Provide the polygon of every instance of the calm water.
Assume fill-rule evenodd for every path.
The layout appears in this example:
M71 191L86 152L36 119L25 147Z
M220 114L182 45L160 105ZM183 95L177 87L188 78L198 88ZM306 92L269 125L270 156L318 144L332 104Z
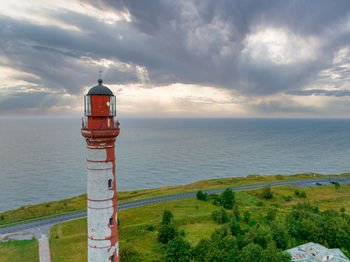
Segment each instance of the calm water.
M251 174L292 174L301 172L336 173L350 172L350 120L243 119L121 119L121 130L117 144L117 180L119 190L129 190L183 184L205 179L238 176L245 176ZM86 182L85 143L80 133L80 119L0 119L0 212L25 205L61 199L86 193Z

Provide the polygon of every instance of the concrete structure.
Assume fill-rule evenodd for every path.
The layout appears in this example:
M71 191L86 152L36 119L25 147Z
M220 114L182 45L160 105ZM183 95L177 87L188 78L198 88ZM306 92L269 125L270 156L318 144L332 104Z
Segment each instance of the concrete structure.
M87 191L88 250L88 262L119 262L119 247L118 238L117 215L116 173L115 170L115 140L119 133L119 123L115 118L116 113L115 98L111 90L104 86L99 78L98 85L90 89L88 93L84 98L85 114L83 120L81 132L85 139L87 144L87 164L88 168Z
M328 249L325 247L321 245L316 243L310 242L288 250L285 251L292 255L292 261L305 262L350 262L350 261L344 254L341 250L336 248L334 249Z

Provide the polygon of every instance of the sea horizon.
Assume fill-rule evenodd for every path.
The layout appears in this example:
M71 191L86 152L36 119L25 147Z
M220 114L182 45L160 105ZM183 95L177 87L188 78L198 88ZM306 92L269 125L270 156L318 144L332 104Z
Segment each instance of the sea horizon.
M350 155L350 119L240 118L151 118L121 118L121 132L117 139L116 149L117 155L117 188L122 191L188 184L199 180L229 177L242 177L254 174L265 175L289 175L300 173L340 174L349 172L348 155ZM8 119L0 118L0 136L2 148L0 152L1 179L0 196L3 201L0 205L0 212L28 205L76 196L86 192L86 145L80 133L81 123L79 118L41 118L34 118Z

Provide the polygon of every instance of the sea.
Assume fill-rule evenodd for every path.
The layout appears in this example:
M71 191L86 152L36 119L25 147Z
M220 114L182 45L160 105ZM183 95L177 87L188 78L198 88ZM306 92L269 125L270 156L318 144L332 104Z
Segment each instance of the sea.
M117 190L132 190L185 184L205 179L232 177L242 177L252 174L260 174L267 175L304 173L312 172L326 174L337 174L350 172L350 119L190 119L130 118L121 120L121 131L116 144ZM28 205L67 198L86 193L87 172L86 167L86 145L80 132L81 119L47 118L0 118L0 212Z

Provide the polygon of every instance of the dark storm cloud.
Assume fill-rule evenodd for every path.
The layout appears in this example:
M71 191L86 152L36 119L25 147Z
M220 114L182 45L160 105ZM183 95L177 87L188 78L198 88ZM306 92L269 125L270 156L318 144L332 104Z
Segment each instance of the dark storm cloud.
M26 110L31 109L46 108L50 108L60 102L57 96L50 93L42 92L31 92L29 93L19 93L8 96L6 99L0 99L0 112L4 113L5 112L23 112Z
M311 0L307 1L295 0L288 1L272 0L222 0L214 1L204 0L168 1L164 0L152 1L123 0L111 1L88 1L88 3L103 11L130 12L132 22L118 21L111 25L88 15L71 11L55 9L42 11L52 18L74 26L81 31L77 31L51 26L39 25L6 17L0 17L0 55L9 59L11 67L40 77L29 81L53 90L65 91L71 94L81 93L83 86L90 85L97 77L100 66L88 62L87 58L98 60L103 58L123 62L133 66L129 71L114 67L103 69L105 82L119 84L141 82L135 66L141 66L147 69L150 83L156 85L178 82L207 85L232 89L246 95L258 96L283 92L298 95L307 95L302 90L304 86L317 80L319 72L332 66L334 55L339 49L348 45L350 38L350 34L345 25L350 13L350 0ZM302 59L292 63L277 64L267 59L260 61L253 59L245 54L248 36L265 28L275 28L283 30L288 34L297 36L308 44L309 38L315 38L319 43L313 59ZM318 94L339 96L339 93L313 93ZM274 105L268 108L278 108Z
M205 84L237 89L244 93L261 95L274 93L284 90L299 89L317 77L319 71L330 66L335 51L349 43L350 32L336 34L343 26L350 13L350 1L343 0L329 1L324 0L302 1L298 0L286 1L273 0L219 1L145 1L130 0L126 1L106 1L98 6L103 10L114 8L118 10L128 10L132 16L133 24L139 31L148 35L147 41L141 43L151 46L169 59L169 65L173 61L178 61L173 67L162 63L163 68L153 67L147 64L142 64L151 69L151 78L155 83L164 81L161 76L168 75L166 80ZM287 66L282 66L267 62L263 64L245 60L241 57L245 37L258 27L272 27L283 28L302 37L315 37L321 39L319 54L314 61L304 61ZM220 22L224 25L229 34L226 40L220 33ZM229 47L229 52L221 56L221 52ZM335 31L335 35L328 35L331 30ZM189 48L188 42L192 39L192 44Z
M346 96L350 96L350 90L330 90L332 91L327 90L314 89L310 90L294 91L289 92L289 94L301 96L320 95L328 96L341 97Z
M17 69L40 76L37 83L53 89L63 89L73 94L81 91L82 86L90 84L97 78L99 66L86 64L76 62L82 57L89 57L94 59L118 57L119 50L118 43L113 37L96 37L91 33L85 33L73 32L53 27L49 27L31 24L3 18L0 22L3 27L0 28L0 34L2 38L0 42L0 55L10 58L11 66ZM119 83L132 82L136 82L137 78L134 72L122 72L114 69L110 81L114 81Z

